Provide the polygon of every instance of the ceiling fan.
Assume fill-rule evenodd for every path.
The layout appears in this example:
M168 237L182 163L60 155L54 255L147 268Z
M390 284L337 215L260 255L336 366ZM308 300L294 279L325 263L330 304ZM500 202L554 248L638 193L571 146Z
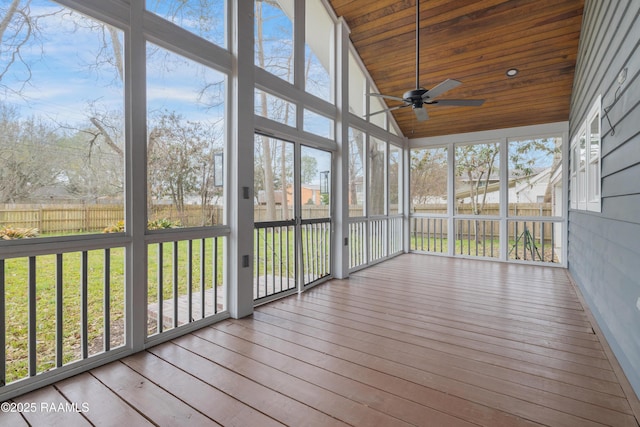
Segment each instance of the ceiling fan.
M375 93L369 95L402 102L406 105L398 106L381 110L367 115L370 116L396 110L401 108L412 107L418 121L424 121L428 119L428 114L425 105L455 106L480 106L484 103L484 99L448 99L438 100L434 99L463 83L454 79L447 79L430 89L423 89L419 84L420 45L419 38L420 10L419 5L421 0L416 0L416 89L408 91L403 94L402 98L393 96Z

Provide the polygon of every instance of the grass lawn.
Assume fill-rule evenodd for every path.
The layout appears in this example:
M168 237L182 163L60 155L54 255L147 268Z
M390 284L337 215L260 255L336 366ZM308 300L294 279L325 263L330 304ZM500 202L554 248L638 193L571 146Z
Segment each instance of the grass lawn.
M493 257L498 258L500 253L499 244L499 240L483 240L477 241L474 239L469 240L465 238L462 240L456 239L454 251L455 254L478 256ZM425 238L415 237L412 233L411 238L411 249L413 250L448 254L449 244L448 239L431 238L423 237Z
M460 240L455 240L455 254L490 257L498 258L500 253L499 240L495 238L493 241L489 239L476 242L472 237L470 240L466 239ZM508 245L509 250L508 259L523 259L532 260L531 249L534 253L535 261L540 261L539 257L544 257L544 262L558 262L558 252L553 253L550 243L545 244L544 251L538 242L536 248L527 248L526 255L525 253L522 241L519 241L517 247L513 248L517 241L510 239ZM416 236L412 232L411 237L411 250L448 254L448 243L446 238L441 239Z
M28 368L28 333L29 315L28 304L29 262L27 257L5 260L5 301L7 382L26 377ZM56 367L56 255L37 256L36 267L36 323L37 371L42 372ZM64 363L79 359L81 354L81 252L63 254L62 288L63 318L63 359ZM102 336L104 325L104 250L88 251L87 275L88 289L87 288L89 343ZM112 323L122 322L124 314L124 248L111 249L110 275L111 289L110 296ZM118 342L112 342L113 346L121 345L123 338Z
M254 277L266 275L273 275L293 278L295 273L295 234L291 228L286 233L286 227L281 228L263 228L254 233ZM304 228L301 232L301 241L304 249L308 248L308 254L303 252L304 262L308 265L312 261L306 256L311 254L314 250L322 250L321 246L324 242L324 249L323 253L328 259L331 251L331 243L329 232L325 232L324 240L322 240L322 231L317 231L307 232Z

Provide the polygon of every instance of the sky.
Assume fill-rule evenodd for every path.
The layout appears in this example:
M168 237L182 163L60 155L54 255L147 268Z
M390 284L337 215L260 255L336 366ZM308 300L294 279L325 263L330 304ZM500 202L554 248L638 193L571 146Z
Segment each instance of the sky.
M124 103L123 87L114 65L112 47L103 50L102 42L109 39L103 25L48 0L31 0L30 16L53 15L39 20L40 31L37 38L33 36L21 51L24 63L15 63L0 83L0 99L20 106L23 116L42 115L57 122L74 123L86 121L86 110L90 104L106 111L122 111ZM149 43L149 54L147 92L149 110L173 109L187 112L192 120L209 120L213 111L201 104L197 97L203 85L224 81L225 75L157 47ZM224 47L226 42L224 23L225 0L190 0L186 1L146 0L148 9L190 31L203 36ZM264 3L264 10L268 17L264 22L265 38L273 41L283 37L292 42L292 21L281 11ZM331 123L326 119L305 120L305 129L330 138ZM0 55L0 67L4 68L9 58L7 51ZM311 53L310 57L315 68L322 69L317 57ZM204 7L214 11L203 18L199 12ZM2 0L0 13L5 12L10 2ZM8 47L8 36L16 32L7 31L2 43ZM321 81L327 78L317 71L314 79ZM124 33L118 30L120 43L124 42ZM30 72L29 82L22 87ZM103 62L96 66L96 58ZM281 41L272 44L283 46Z
M102 111L124 111L124 89L113 60L113 48L109 40L107 49L101 51L103 39L110 40L103 27L77 13L61 13L62 7L50 1L31 0L31 16L58 13L39 20L40 33L21 48L21 56L24 63L14 63L0 83L0 99L19 107L23 116L44 116L56 122L75 124L85 122L90 104ZM221 73L149 44L148 83L147 97L149 110L169 109L182 111L193 120L219 121L223 109L211 110L199 102L198 95L204 84L224 82L225 78ZM4 52L0 59L0 65L3 69L10 57ZM118 31L120 43L124 42L123 31ZM8 30L2 44L9 45L6 37L12 33ZM6 10L8 2L3 0L2 10ZM223 99L224 91L218 97Z
M103 73L87 72L87 67L91 62L90 55L96 52L95 46L89 40L96 40L84 28L74 28L73 23L70 19L64 19L60 12L58 15L39 20L40 33L37 38L32 37L21 51L22 62L15 62L2 80L2 99L19 107L24 116L45 116L55 121L72 122L81 121L86 117L83 113L89 102L98 100L108 109L123 109L122 87L114 79L114 73ZM32 0L31 11L33 15L42 15L61 11L60 7L52 3L39 0ZM2 68L6 66L9 57L4 51L0 61ZM24 85L20 93L15 93ZM7 35L13 31L7 30Z
M21 61L14 63L0 82L0 101L18 107L22 117L38 117L75 128L91 126L88 120L94 109L100 112L113 112L123 115L125 102L124 87L117 71L109 34L102 23L74 12L48 0L31 0L30 16L51 15L38 20L39 32L21 48ZM204 121L222 125L224 92L226 88L225 75L148 42L147 91L147 104L150 117L158 111L177 111L190 121ZM201 21L194 19L194 9L204 3L218 12L211 15L218 20L223 15L224 0L203 0L183 2L147 0L146 6L162 17L170 18L174 12L176 24L195 33L199 33ZM305 130L332 139L333 122L325 118L313 118L313 113L305 111ZM271 19L265 26L266 33L272 40L288 19L279 11L269 7ZM225 29L210 22L205 22L204 36L225 46ZM208 91L221 105L211 109L198 98L203 86L222 82L216 89ZM16 34L10 28L5 34L0 62L0 70L5 67L10 58L6 49L10 44L9 36ZM10 4L9 0L0 2L0 14L4 14ZM318 166L323 170L329 169L330 161L322 159ZM124 31L117 30L119 42L124 45ZM181 10L171 10L169 5L178 5ZM102 45L106 39L107 49Z

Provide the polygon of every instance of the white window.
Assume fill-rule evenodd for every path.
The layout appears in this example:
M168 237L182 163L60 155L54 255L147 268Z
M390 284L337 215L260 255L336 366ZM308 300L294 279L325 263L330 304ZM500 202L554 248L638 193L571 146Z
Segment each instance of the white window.
M0 226L5 238L36 237L57 237L72 234L101 233L124 219L125 177L125 96L124 69L127 58L124 54L125 38L123 30L50 1L28 2L12 2L20 7L10 12L9 2L3 2L0 7L2 42L0 46L0 168L0 203L8 207L0 219ZM34 210L33 205L42 206Z
M588 179L587 184L587 210L601 212L601 163L600 159L601 153L601 137L600 102L599 98L597 102L592 109L588 118L589 146L587 152L588 159L587 174Z
M221 210L224 203L224 185L214 186L216 172L215 163L216 156L224 156L225 142L225 105L227 81L226 75L195 61L148 42L147 47L147 153L148 229L223 225L225 220Z
M403 186L402 165L403 159L402 154L402 150L400 147L393 145L389 145L389 156L388 160L389 178L389 215L395 215L403 212L402 207L402 190Z
M572 209L588 210L600 212L601 208L601 126L600 122L601 116L601 97L598 97L576 137L572 140L571 151L570 187L571 191L570 199Z
M323 99L329 102L333 102L333 59L334 55L333 46L335 45L334 34L334 23L321 0L306 1L305 22L305 66L304 74L306 91ZM324 37L317 37L320 33Z
M154 13L186 30L220 46L227 49L227 39L226 0L213 0L196 2L192 1L186 1L172 2L152 0L146 0L146 9Z
M266 71L290 83L294 83L294 26L293 19L294 13L292 1L273 1L255 0L254 5L255 45L255 64Z
M365 75L360 67L355 54L350 51L349 54L349 70L348 74L349 78L349 83L346 88L349 92L349 109L351 113L362 118L366 113L365 109L366 105L365 99L367 83Z

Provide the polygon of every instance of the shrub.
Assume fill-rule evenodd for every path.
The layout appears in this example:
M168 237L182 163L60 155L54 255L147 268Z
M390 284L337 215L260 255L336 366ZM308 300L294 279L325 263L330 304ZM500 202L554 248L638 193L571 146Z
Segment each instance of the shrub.
M166 229L173 228L177 228L181 226L180 221L173 221L166 218L154 220L149 220L146 227L150 230ZM125 232L125 223L123 219L118 222L107 227L103 231L103 233L110 233Z
M180 221L173 221L166 218L154 220L152 221L148 221L147 228L150 230L166 229L173 228L177 228L181 226Z
M111 233L124 232L125 230L125 224L124 220L121 220L107 227L103 230L103 233Z
M11 228L5 226L0 229L0 238L4 240L11 240L27 238L37 237L38 233L38 228Z

